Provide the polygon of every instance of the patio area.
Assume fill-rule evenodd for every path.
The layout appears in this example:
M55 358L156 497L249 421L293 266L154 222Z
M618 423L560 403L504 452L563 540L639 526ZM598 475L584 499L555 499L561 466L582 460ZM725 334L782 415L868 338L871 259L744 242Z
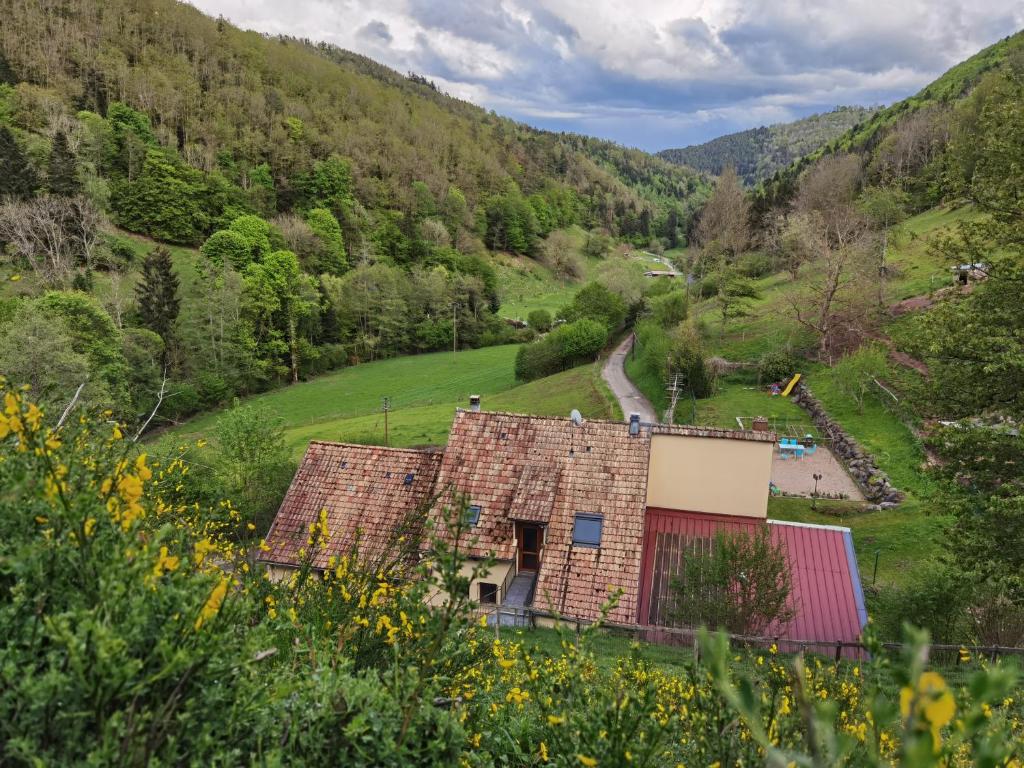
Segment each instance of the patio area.
M852 500L864 500L863 494L842 465L825 445L819 444L814 452L797 457L793 455L782 456L778 445L775 446L772 467L772 481L783 493L808 497L812 497L815 487L814 474L822 475L816 487L820 497L841 495Z

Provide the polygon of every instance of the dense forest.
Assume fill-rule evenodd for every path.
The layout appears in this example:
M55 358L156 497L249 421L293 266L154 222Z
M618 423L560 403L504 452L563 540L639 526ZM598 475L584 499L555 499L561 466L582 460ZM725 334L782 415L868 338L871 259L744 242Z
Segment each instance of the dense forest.
M176 394L162 409L172 419L230 398L351 362L402 353L510 342L521 337L498 317L500 297L489 253L497 250L543 259L545 237L561 227L580 226L603 244L610 236L639 244L679 245L706 191L702 176L650 155L587 137L538 131L447 96L419 75L404 76L360 56L327 45L244 32L174 0L128 1L58 0L40 3L0 2L0 156L5 172L0 180L0 241L9 270L0 317L0 359L49 398L65 399L86 379L85 397L136 418L149 410L166 376ZM21 352L43 338L58 361L34 367ZM146 248L124 231L156 241Z
M767 179L796 160L815 151L871 118L877 109L860 107L837 107L830 112L812 115L792 122L759 127L719 137L699 145L663 150L657 155L676 164L684 165L717 176L727 167L733 167L745 183L751 186Z

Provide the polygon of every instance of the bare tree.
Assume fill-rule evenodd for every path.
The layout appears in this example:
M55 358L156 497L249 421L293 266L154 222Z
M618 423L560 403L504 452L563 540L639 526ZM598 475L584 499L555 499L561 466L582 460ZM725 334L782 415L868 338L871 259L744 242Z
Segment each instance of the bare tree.
M134 303L135 299L135 280L124 273L113 269L108 276L108 290L103 299L104 306L119 329L124 329L124 316Z
M822 159L802 179L788 233L791 248L802 250L819 267L808 281L806 291L790 296L796 320L817 334L821 359L831 360L836 345L845 336L858 336L864 333L869 315L870 298L866 300L864 288L872 284L869 279L873 235L867 218L854 203L861 177L861 159L851 155L839 155Z
M0 207L0 239L10 243L16 256L22 259L49 285L68 287L78 267L92 268L100 234L102 215L87 198L81 196L71 197L43 196L26 201L8 201Z
M750 241L750 203L734 168L728 166L719 177L712 195L701 211L695 232L696 242L702 250L723 256L729 261L747 249Z

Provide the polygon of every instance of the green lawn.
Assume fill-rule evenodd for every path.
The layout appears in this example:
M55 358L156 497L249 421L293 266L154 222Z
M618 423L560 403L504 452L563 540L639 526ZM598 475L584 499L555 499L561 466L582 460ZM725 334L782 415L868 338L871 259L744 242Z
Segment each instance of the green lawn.
M677 673L693 659L692 646L688 645L674 646L653 644L634 640L630 635L601 629L591 635L590 646L594 652L599 666L608 670L613 669L620 658L627 657L635 649L639 656L669 673ZM555 629L535 628L501 628L500 636L503 641L521 642L526 650L533 649L556 658L562 654L561 635ZM575 628L570 628L570 637L575 640Z
M919 498L928 496L933 488L925 473L925 454L920 441L902 421L878 399L868 397L862 413L858 411L854 402L839 390L832 370L822 366L816 366L805 375L805 381L813 393L823 404L828 413L875 458L878 464L890 477L897 488L910 492Z
M391 410L388 417L388 443L395 446L415 446L444 444L456 407L467 407L470 394L482 395L484 410L503 411L567 417L574 407L590 418L616 418L619 414L599 380L597 364L584 366L524 385L517 385L513 373L516 345L458 352L453 358L451 352L403 357L358 365L304 382L250 398L245 402L263 405L284 422L286 442L298 457L311 439L320 439L370 444L385 443L382 397L391 397ZM156 449L212 436L218 412L201 415L155 438Z
M805 411L791 401L789 397L773 396L763 388L744 379L730 378L719 382L714 396L696 401L696 424L726 428L739 428L736 417L751 417L763 416L769 419L775 428L788 434L790 428L807 433L810 421ZM688 414L690 410L682 407L679 411L680 416ZM748 420L744 427L751 427Z

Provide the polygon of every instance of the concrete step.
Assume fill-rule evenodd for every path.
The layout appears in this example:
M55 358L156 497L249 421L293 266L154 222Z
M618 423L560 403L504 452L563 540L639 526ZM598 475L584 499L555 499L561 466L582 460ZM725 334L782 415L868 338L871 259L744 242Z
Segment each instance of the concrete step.
M536 573L532 572L524 572L516 575L510 585L507 593L502 601L502 605L510 607L524 607L529 606L532 602L534 585L536 578Z

